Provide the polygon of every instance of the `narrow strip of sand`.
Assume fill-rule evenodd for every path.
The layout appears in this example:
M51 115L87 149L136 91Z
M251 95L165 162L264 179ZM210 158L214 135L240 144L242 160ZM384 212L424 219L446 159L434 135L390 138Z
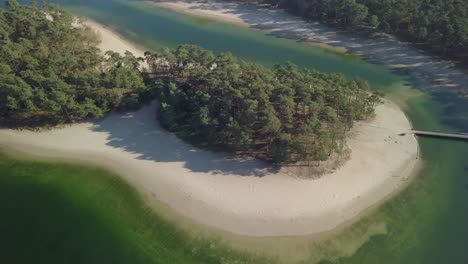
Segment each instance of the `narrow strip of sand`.
M123 38L119 35L115 33L110 29L99 23L87 18L82 18L84 19L83 24L87 26L93 30L100 39L101 42L99 46L103 52L108 51L106 50L110 50L124 54L127 50L137 57L143 57L145 51L138 47L134 44Z
M84 161L107 167L118 173L139 190L153 199L166 204L180 214L199 223L237 234L249 236L288 236L312 234L331 230L343 223L352 220L359 214L400 190L414 173L419 161L417 140L411 135L401 136L397 135L411 129L410 123L402 111L390 101L377 107L375 120L359 123L353 128L348 144L352 151L350 160L342 167L317 179L308 179L296 177L284 169L276 172L261 161L250 159L234 159L226 155L197 149L183 142L160 127L155 118L157 104L154 102L138 111L121 114L112 114L100 121L77 124L63 128L40 132L0 129L0 145L16 150L42 157ZM100 33L103 41L101 48L121 52L129 50L138 55L143 52L95 22L86 23Z

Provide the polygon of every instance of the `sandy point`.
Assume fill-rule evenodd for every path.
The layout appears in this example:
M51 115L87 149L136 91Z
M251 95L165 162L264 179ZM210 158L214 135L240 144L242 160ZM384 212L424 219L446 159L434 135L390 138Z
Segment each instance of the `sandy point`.
M377 118L371 122L357 124L349 141L352 152L350 160L341 168L318 179L308 179L293 177L282 171L276 172L260 161L249 159L233 160L230 156L196 149L180 140L160 127L155 119L156 106L156 101L137 112L122 114L113 114L99 122L78 124L45 132L20 131L4 129L0 130L0 144L10 148L42 157L84 161L107 167L118 173L139 190L160 202L164 203L180 214L199 223L237 234L252 236L285 236L310 234L330 230L345 222L399 190L403 187L417 164L417 141L412 135L398 136L400 132L409 130L410 125L403 113L394 105L388 103L377 108Z
M376 108L376 117L371 121L357 123L351 132L348 144L352 151L350 159L340 168L319 178L295 177L287 173L286 169L276 170L258 160L246 158L233 158L229 155L197 149L183 142L160 127L156 119L157 101L145 106L139 111L119 114L113 113L103 120L72 125L64 128L41 132L0 129L0 145L37 156L89 162L106 167L116 172L144 194L158 202L162 202L176 212L198 223L236 234L250 236L289 236L313 234L331 230L343 223L354 219L368 208L377 205L403 188L418 166L418 142L412 134L398 135L411 129L411 125L403 112L393 103L387 101ZM132 49L132 45L97 23L87 24L100 32L103 39L102 49L112 49L119 52L129 50L137 54L142 50Z

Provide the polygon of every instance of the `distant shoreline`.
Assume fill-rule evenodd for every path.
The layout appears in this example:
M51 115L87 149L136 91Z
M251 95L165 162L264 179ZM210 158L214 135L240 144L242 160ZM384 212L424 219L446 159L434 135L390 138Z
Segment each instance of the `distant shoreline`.
M153 4L159 7L190 16L208 19L230 24L242 27L250 28L253 26L234 14L230 14L221 9L217 10L205 10L194 8L197 6L197 2L172 1L162 0L146 0L145 3ZM306 41L309 45L329 50L340 53L346 54L348 51L345 47L338 47L327 44L323 42L315 41Z
M283 10L260 6L253 4L231 2L219 0L145 0L146 3L180 13L214 20L262 30L276 36L304 41L311 45L341 53L349 53L358 55L372 63L383 64L402 73L412 72L424 81L424 87L428 90L445 89L453 91L458 91L467 96L468 92L466 85L468 81L468 74L464 71L457 68L453 62L433 57L416 48L412 44L397 40L396 38L388 35L376 36L364 36L356 33L344 32L316 22L308 22L287 13Z
M411 124L401 110L393 103L388 102L377 107L375 120L357 123L353 129L348 144L352 151L351 158L343 167L318 179L295 178L285 167L279 172L270 172L267 165L258 160L246 159L241 162L231 160L229 155L196 149L160 127L155 120L156 103L143 107L140 111L121 114L112 114L100 121L76 124L59 129L39 132L0 129L0 145L22 152L46 158L82 161L106 167L118 173L148 198L165 204L179 214L198 223L239 235L256 237L275 236L294 236L320 233L334 229L357 218L369 208L377 205L406 186L420 166L417 139L411 135L402 137L397 135L411 129ZM102 38L101 49L119 52L131 51L139 57L144 52L96 22L88 21L87 25L100 32Z

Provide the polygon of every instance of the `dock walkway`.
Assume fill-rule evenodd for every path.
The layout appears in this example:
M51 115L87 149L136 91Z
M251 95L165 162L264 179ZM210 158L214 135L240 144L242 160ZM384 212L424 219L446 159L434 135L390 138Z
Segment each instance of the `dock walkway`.
M457 133L437 132L420 130L411 130L411 134L412 133L418 136L424 136L435 137L446 138L457 139L468 140L468 133Z

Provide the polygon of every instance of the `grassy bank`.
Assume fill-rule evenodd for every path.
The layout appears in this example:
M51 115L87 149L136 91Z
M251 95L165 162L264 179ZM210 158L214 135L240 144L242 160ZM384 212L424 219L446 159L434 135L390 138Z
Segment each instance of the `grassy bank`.
M216 242L194 238L157 216L142 200L138 193L126 183L108 171L99 168L61 163L40 162L14 158L0 152L0 263L185 263L272 263L271 261L263 260L231 251Z

